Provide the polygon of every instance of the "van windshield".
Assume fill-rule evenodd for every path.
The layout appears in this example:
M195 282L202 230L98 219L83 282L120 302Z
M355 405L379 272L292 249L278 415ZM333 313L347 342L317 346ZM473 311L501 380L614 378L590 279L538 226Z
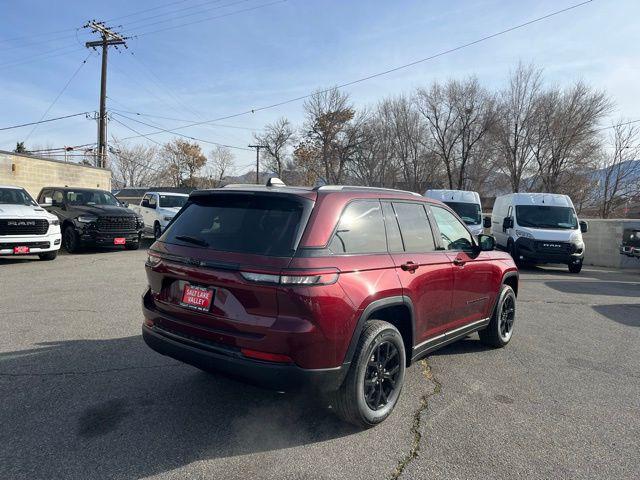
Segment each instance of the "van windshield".
M219 194L192 198L174 220L162 240L167 243L194 246L229 252L274 256L293 256L298 239L302 232L305 203L301 200L270 196L234 194Z
M476 225L482 222L480 205L472 203L456 202L452 202L446 201L445 204L455 211L462 220L468 225Z
M536 228L561 229L578 229L578 223L574 208L566 207L536 205L519 205L515 207L516 213L517 224L523 227Z

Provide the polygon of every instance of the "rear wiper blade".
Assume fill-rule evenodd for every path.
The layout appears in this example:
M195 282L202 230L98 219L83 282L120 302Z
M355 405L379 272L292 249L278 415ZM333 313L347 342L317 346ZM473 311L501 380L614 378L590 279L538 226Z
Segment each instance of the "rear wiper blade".
M190 243L204 247L208 247L209 245L207 242L201 239L195 237L184 235L176 235L175 239Z

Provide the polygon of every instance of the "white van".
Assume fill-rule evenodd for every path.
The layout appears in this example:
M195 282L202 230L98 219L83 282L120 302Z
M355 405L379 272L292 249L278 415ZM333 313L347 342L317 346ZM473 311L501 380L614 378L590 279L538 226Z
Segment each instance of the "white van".
M583 221L579 222L572 202L569 196L561 194L535 193L515 193L496 197L492 214L492 234L495 238L497 246L508 251L517 263L530 263L534 264L553 263L567 264L571 273L580 273L584 256L584 244L582 236L588 229L587 223Z
M483 234L482 208L478 192L458 190L434 189L430 189L425 192L424 197L438 200L444 203L457 213L459 217L463 220L473 235Z
M55 259L60 248L61 238L60 226L58 218L41 208L25 189L20 187L0 185L0 256L17 255L38 255L41 260L51 260Z

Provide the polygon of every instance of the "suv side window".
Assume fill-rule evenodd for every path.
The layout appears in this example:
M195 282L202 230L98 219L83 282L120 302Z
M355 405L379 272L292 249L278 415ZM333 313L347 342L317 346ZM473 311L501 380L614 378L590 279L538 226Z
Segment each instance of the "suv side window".
M450 212L440 207L433 205L431 209L440 231L444 247L448 250L470 250L474 244L471 234L463 224Z
M52 198L52 190L48 189L43 189L40 194L38 198L38 203L45 203L45 199L48 197Z
M379 201L356 201L351 203L344 209L333 237L329 244L329 249L333 254L352 253L381 253L387 251L387 246L385 232L385 226Z
M389 252L403 252L404 248L400 231L397 218L390 202L382 202L382 207L385 223L388 248Z
M394 202L393 205L399 224L405 252L428 252L436 250L435 243L425 208L421 203L416 203Z

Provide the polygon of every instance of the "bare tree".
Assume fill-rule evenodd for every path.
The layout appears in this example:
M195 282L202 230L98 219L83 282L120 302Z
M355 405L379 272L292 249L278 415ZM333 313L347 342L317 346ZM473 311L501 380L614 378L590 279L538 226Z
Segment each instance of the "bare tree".
M428 89L418 89L416 99L419 110L427 121L434 145L434 152L441 160L445 168L450 188L462 189L466 181L465 170L480 145L482 140L493 128L496 117L496 101L479 83L476 77L471 77L462 81L449 80L443 86L436 82Z
M537 164L537 178L540 185L546 191L552 193L559 192L568 193L572 183L571 178L574 174L582 175L588 170L593 168L596 160L594 153L598 152L601 140L595 133L595 126L611 111L612 104L604 92L594 91L582 82L577 82L568 89L562 90L555 88L546 91L540 96L537 117L537 126L532 151Z
M295 139L295 132L289 121L283 117L272 123L266 125L262 134L253 134L257 143L265 147L263 150L267 168L276 173L278 177L282 178L285 166L290 156L290 148Z
M113 183L119 187L143 187L161 183L158 179L162 178L157 148L139 144L129 145L114 138L112 141L112 147L110 151L109 159Z
M304 104L306 118L302 140L295 149L294 153L298 165L309 170L317 176L325 178L329 183L342 183L348 168L348 164L358 147L358 143L361 139L358 130L366 120L366 113L356 115L356 111L349 102L349 96L334 88L329 90L321 90L312 95Z
M602 169L599 173L597 192L600 196L600 213L602 218L607 218L619 207L629 199L640 194L640 129L635 125L626 123L621 119L617 124L613 125L610 140L610 150L603 155Z
M195 187L197 182L196 175L206 164L207 158L203 153L199 144L176 138L162 147L162 156L165 163L165 170L172 186L179 187Z
M221 186L225 177L233 175L235 168L235 159L233 153L228 147L222 146L216 146L216 148L211 151L205 168L206 187L213 188Z
M495 133L496 141L502 164L502 168L509 176L512 192L520 192L523 176L530 172L534 157L532 151L533 136L536 130L536 117L542 82L542 71L532 65L526 66L520 62L514 71L510 75L508 86L499 93L499 113Z

